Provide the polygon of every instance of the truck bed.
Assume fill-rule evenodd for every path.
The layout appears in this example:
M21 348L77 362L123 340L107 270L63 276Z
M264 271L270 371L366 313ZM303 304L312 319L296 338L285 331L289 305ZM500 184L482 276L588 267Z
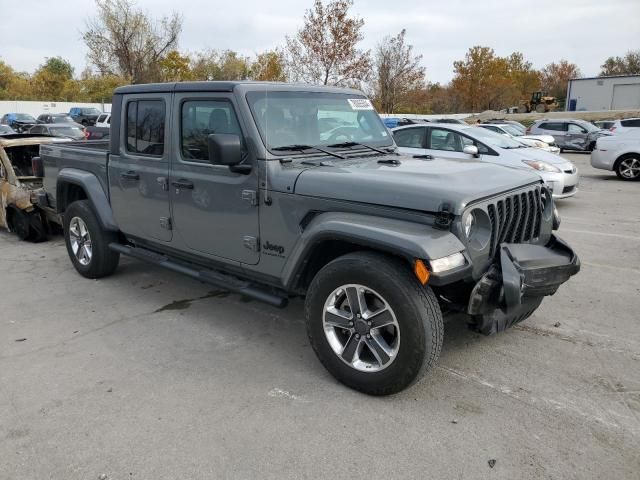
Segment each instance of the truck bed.
M92 173L98 178L104 190L108 193L108 185L107 166L109 158L109 141L83 141L60 144L49 144L40 146L40 153L44 166L44 186L50 205L55 207L56 193L56 184L59 173L64 169L75 169Z

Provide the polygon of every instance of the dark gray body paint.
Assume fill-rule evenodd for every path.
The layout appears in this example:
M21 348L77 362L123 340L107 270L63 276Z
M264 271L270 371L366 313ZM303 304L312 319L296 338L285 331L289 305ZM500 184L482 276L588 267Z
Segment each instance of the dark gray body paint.
M484 274L492 261L487 249L474 251L465 244L461 218L470 207L485 209L487 201L542 184L537 174L478 161L435 158L427 160L393 154L380 155L364 148L346 149L340 153L349 158L341 160L315 153L275 156L265 149L245 97L247 92L255 90L294 90L362 94L353 90L320 87L226 82L196 82L183 84L140 85L117 89L113 102L110 152L86 145L59 146L50 144L41 150L45 165L45 187L55 205L56 186L68 181L84 186L104 225L112 229L119 229L130 242L187 262L219 269L293 293L297 273L313 253L315 246L326 240L337 240L390 253L410 261L416 258L428 260L463 252L468 264L464 269L465 281L476 281ZM249 174L234 173L226 167L186 161L181 157L179 142L180 101L194 98L225 98L233 103L248 150L244 163L254 167ZM125 140L122 129L128 98L162 98L166 101L165 154L151 166L143 165L146 160L123 154ZM118 173L134 168L149 174L150 182L166 175L169 181L183 178L195 183L192 191L136 189L126 193ZM544 246L551 236L551 218L543 218L537 243ZM443 209L450 215L451 226L443 230L434 227L436 217ZM172 231L164 232L158 228L160 218L166 215L171 219ZM246 192L255 192L255 203L247 202ZM399 161L394 165L379 161L391 159ZM248 248L253 237L256 248ZM303 160L319 165L303 164Z

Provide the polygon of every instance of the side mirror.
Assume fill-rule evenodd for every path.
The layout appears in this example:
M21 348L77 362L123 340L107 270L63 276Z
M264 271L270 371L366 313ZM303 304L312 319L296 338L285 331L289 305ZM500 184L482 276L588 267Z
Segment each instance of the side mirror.
M233 134L208 134L208 147L209 161L215 165L224 165L229 166L231 170L236 171L231 167L245 167L238 164L242 163L242 147L239 135Z
M474 145L468 145L463 147L463 153L477 157L479 156L479 152L478 148Z

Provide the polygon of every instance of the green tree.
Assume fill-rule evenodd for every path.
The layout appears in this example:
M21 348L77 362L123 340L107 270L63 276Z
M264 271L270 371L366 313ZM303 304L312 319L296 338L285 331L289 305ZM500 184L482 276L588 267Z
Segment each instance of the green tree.
M190 61L189 57L181 55L177 50L172 50L159 62L160 66L162 81L167 82L176 82L190 80L192 79L192 73L190 67Z
M276 49L258 54L251 64L249 71L249 76L252 80L261 81L286 81L285 67L285 60L284 55L280 50Z
M60 101L64 100L62 93L65 86L66 82L72 79L74 70L69 62L60 57L55 57L51 58L46 58L44 64L38 67L31 80L32 84L33 94L40 100L51 100Z
M617 56L607 58L601 66L600 76L640 74L640 50L630 50L622 57Z

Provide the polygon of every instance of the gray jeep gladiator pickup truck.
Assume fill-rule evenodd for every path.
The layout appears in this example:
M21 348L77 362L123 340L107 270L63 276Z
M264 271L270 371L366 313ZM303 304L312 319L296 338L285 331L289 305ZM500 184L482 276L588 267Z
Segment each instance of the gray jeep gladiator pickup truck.
M310 342L323 365L342 383L368 394L383 395L401 391L435 365L443 343L443 311L464 313L473 329L490 335L529 317L546 297L579 270L579 260L570 247L552 233L559 221L550 193L536 174L476 161L402 156L369 100L357 90L267 83L233 82L196 82L128 86L117 89L113 97L111 135L108 142L41 146L46 192L41 207L53 209L63 217L65 242L71 261L79 274L92 279L113 274L122 254L153 263L219 287L283 308L290 297L305 296L305 317Z

